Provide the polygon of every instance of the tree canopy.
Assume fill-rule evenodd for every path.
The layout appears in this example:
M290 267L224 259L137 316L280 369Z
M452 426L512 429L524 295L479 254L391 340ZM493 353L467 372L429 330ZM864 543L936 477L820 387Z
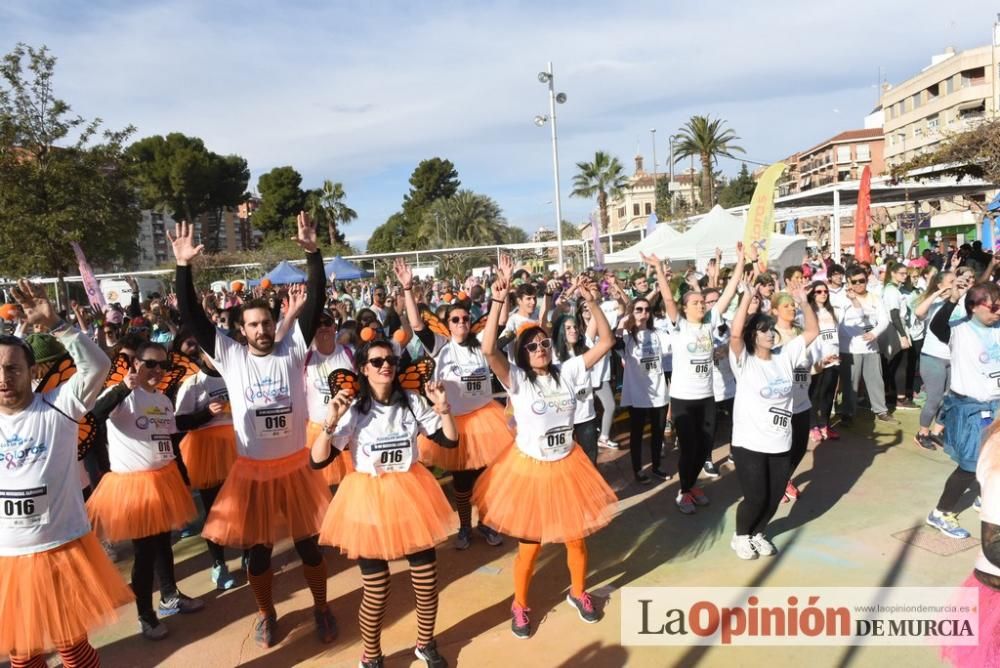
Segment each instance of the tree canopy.
M456 169L449 160L437 157L419 162L409 179L410 189L403 199L402 210L394 214L382 225L375 229L368 242L367 251L376 253L391 252L401 250L411 250L428 247L426 240L420 236L426 209L437 200L449 197L457 193L460 186Z
M719 192L719 204L724 208L729 208L749 204L751 200L756 187L756 183L749 171L746 163L743 163L741 168L737 176L726 184Z
M570 196L588 199L596 196L600 215L601 233L607 233L609 227L608 204L609 200L620 197L623 190L628 187L628 178L620 161L616 158L603 151L597 151L592 162L579 162L575 164L579 172L574 176L573 189Z
M117 268L134 259L140 210L124 156L124 146L134 129L130 127L117 131L101 130L101 119L87 120L73 113L69 104L56 96L54 85L56 58L46 49L19 44L0 61L0 273L9 277L75 273L76 263L69 242L80 242L93 266Z
M261 204L253 216L253 225L267 236L292 237L296 232L296 215L305 208L307 195L301 188L302 177L292 166L283 166L274 168L261 176L258 181L258 189L261 199Z
M930 176L937 177L945 173L960 178L968 176L981 179L993 184L1000 184L1000 120L989 120L981 123L964 132L952 134L934 150L915 157L908 161L894 166L891 171L893 178L899 179L908 177L908 172L918 169L937 165L943 167Z
M329 180L324 180L322 187L308 192L306 198L305 209L316 224L318 229L326 228L328 232L329 242L331 246L345 243L345 238L341 226L349 223L357 218L357 212L345 203L346 194L342 183Z
M743 148L734 143L740 139L731 128L724 128L725 121L721 119L713 119L709 116L694 115L678 132L678 140L675 144L675 164L686 158L697 157L701 163L701 203L703 208L710 209L714 203L714 167L720 157L734 158L733 152L744 152Z

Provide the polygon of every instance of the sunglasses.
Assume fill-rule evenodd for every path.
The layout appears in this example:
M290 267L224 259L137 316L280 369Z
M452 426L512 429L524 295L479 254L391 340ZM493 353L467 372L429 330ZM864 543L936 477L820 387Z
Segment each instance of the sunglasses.
M148 369L153 369L160 368L164 370L168 370L171 366L170 362L166 360L163 361L150 359L141 359L140 362Z
M319 326L324 327L330 327L334 326L335 322L330 319L324 318L319 320Z
M997 313L1000 309L1000 302L996 302L992 304L988 304L984 302L982 302L976 305L978 306L982 306L989 309L990 313Z
M450 322L454 324L465 323L471 322L469 316L454 316L450 318Z
M540 345L542 350L549 350L552 345L552 340L547 338L540 341L534 341L530 343L526 344L525 349L529 352L533 353L537 351Z
M828 291L825 289L817 289L813 291L813 294L828 294Z
M863 279L853 279L849 282L853 285L856 285L863 284L867 283L867 279L861 278Z
M634 307L632 312L639 313L643 313L648 311L648 307Z
M371 358L367 361L375 368L380 370L384 364L388 363L390 367L397 367L400 360L399 356L391 355L386 357L377 357Z

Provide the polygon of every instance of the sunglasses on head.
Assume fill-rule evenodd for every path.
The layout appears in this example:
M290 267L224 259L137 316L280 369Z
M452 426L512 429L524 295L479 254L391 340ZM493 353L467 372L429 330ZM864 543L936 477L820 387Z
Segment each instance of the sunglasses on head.
M399 363L400 359L398 356L392 355L384 357L374 357L369 359L368 361L375 369L381 369L384 364L388 363L390 367L397 367Z
M470 316L450 316L450 322L454 324L465 323L470 322Z
M552 345L551 339L547 338L540 341L535 341L528 343L525 347L527 351L533 353L537 351L540 345L542 350L549 350Z
M164 370L168 370L171 366L171 363L167 360L159 361L161 360L145 359L141 359L140 362L148 369L153 369L160 368Z

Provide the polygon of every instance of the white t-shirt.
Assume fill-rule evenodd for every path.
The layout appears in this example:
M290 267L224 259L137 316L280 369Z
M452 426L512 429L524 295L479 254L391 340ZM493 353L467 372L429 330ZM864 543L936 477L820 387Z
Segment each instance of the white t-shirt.
M713 369L712 373L713 391L716 401L724 401L735 397L736 387L736 379L729 361L728 346L732 334L727 325L724 332L720 333L721 324L713 329Z
M43 395L36 394L27 408L14 415L0 415L0 544L0 556L15 556L45 551L74 540L87 533L90 527L79 486L73 483L77 477L78 421L88 410L73 393L70 381Z
M672 373L673 367L673 355L669 337L668 338L662 352L661 366L664 373ZM654 318L654 329L665 334L670 334L673 329L673 325L668 318Z
M170 435L177 431L174 414L174 408L169 398L159 392L150 392L137 386L112 412L107 420L108 452L111 471L117 473L127 473L157 470L170 464L175 459ZM108 392L115 391L111 387Z
M297 453L303 448L306 438L307 411L303 370L308 350L300 327L297 321L290 333L274 345L272 352L265 356L251 355L249 348L224 335L216 335L214 363L228 386L240 390L230 394L230 399L239 455L252 459L267 460L282 458Z
M353 359L342 345L336 344L334 351L328 356L312 347L307 354L305 366L305 377L306 399L309 421L319 424L323 424L327 414L327 406L330 400L329 375L334 371L340 369L354 370Z
M951 366L950 387L951 391L984 402L1000 399L1000 326L984 327L971 317L952 325L949 344L951 352Z
M576 407L574 415L574 425L581 424L595 418L596 414L592 378L591 372L578 375L576 387L574 387L576 400ZM571 356L568 362L579 357L570 351ZM561 367L564 363L556 363Z
M434 379L444 384L449 403L454 415L466 415L487 405L492 399L492 374L480 347L473 348L467 347L440 335L434 334L434 351L432 355L435 359Z
M882 303L887 315L894 309L899 309L899 316L901 321L907 329L911 321L911 313L909 301L895 284L884 285L881 295ZM895 327L890 322L889 327Z
M915 291L902 296L907 304L907 319L904 321L907 327L908 335L912 341L918 341L925 338L927 322L916 317L915 311L916 307L921 301L922 291Z
M920 353L940 359L951 360L951 352L948 345L941 341L930 328L930 324L937 312L945 303L946 297L938 297L933 301L923 321L927 326L924 343ZM956 323L962 320L965 316L964 299L956 305L949 319L949 323Z
M611 381L611 352L609 351L591 368L590 372L592 387L596 389L601 387L603 383ZM593 348L596 344L600 337L593 339L586 337L585 342L589 348Z
M837 319L825 308L820 308L816 311L819 328L819 334L814 340L810 347L813 354L814 363L832 356L839 356L841 348L840 348ZM828 367L839 365L839 361L833 361L824 366Z
M840 332L841 352L857 354L879 353L878 336L888 325L888 314L878 296L868 291L865 296L858 298L858 307L850 301L844 310L839 322ZM872 333L876 336L870 341L864 341L863 336L867 333Z
M622 332L624 347L622 357L624 366L622 385L621 405L644 408L665 406L668 402L668 389L662 366L663 351L669 343L670 335L653 329L637 329L635 338L627 331Z
M682 317L670 336L674 360L674 366L670 390L670 397L686 400L696 400L714 396L712 375L714 346L711 332L716 330L719 320L719 313L714 307L706 315L705 321L698 325L694 325Z
M229 394L224 380L219 376L211 376L200 370L198 373L184 381L177 393L175 415L187 415L203 410L213 401L220 401L229 404ZM198 429L220 426L233 425L231 410L227 409L213 416L210 421L203 425Z
M744 351L738 358L731 351L730 360L737 379L737 389L734 404L733 439L732 445L763 453L783 453L791 449L791 420L793 413L793 390L795 367L804 363L806 358L806 348L803 336L798 336L782 347L780 352L765 360Z
M502 335L507 334L515 337L508 343L507 352L509 361L512 365L515 363L516 341L517 332L520 327L526 323L537 323L538 308L536 311L529 317L524 316L517 312L511 313L503 330Z
M409 408L394 402L390 405L385 405L373 400L369 412L362 414L358 409L357 403L353 404L338 422L333 435L333 446L340 450L349 447L356 471L374 476L396 473L406 473L419 459L417 440L418 433L430 437L441 428L441 419L426 400L416 393L405 392Z
M588 375L582 357L574 357L560 367L558 382L551 375L537 376L534 383L530 381L524 371L515 365L510 366L508 390L517 426L516 445L521 452L538 460L553 461L562 459L569 455L574 445L573 430L576 407L576 395L575 388L579 386L581 377Z

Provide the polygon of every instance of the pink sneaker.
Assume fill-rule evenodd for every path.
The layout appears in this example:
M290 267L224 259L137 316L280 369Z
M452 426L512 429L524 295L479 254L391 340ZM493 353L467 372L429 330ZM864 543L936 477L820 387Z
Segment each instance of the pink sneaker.
M840 440L840 434L831 427L825 425L822 429L824 440Z
M795 485L790 481L786 484L785 497L791 500L797 500L799 497L799 491Z
M809 436L810 440L818 443L824 441L823 431L818 427L813 427L810 431Z
M699 506L704 506L709 504L709 500L707 496L701 488L697 487L692 487L689 492L690 496L691 496L694 503Z

